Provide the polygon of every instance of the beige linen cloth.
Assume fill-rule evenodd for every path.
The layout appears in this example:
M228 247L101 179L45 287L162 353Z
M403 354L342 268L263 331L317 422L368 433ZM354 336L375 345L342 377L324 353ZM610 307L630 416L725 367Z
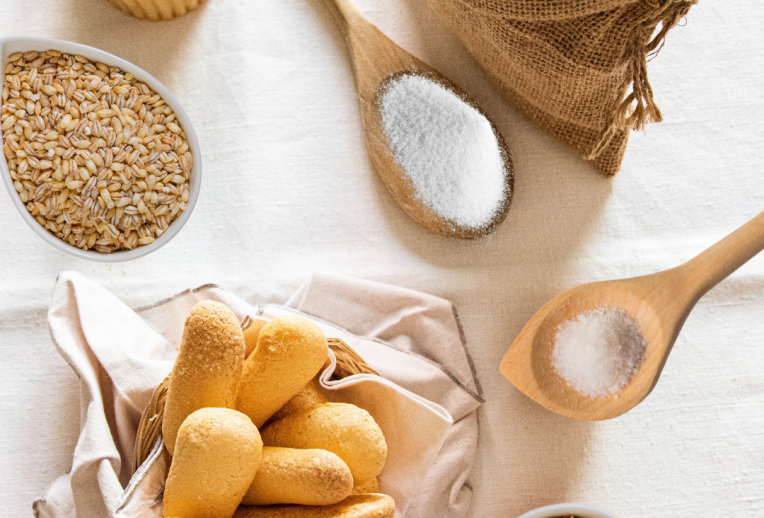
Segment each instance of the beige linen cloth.
M180 342L185 317L196 302L209 299L225 303L241 318L269 319L286 314L300 314L315 321L329 337L340 338L354 348L381 376L357 375L333 382L334 356L320 378L323 386L329 391L331 400L350 402L367 409L379 423L388 441L389 458L380 478L381 491L395 497L398 517L465 517L471 501L471 489L464 484L475 456L478 435L477 408L483 400L454 306L446 300L409 290L371 282L316 274L297 291L285 306L253 306L215 285L206 285L133 311L108 291L76 272L63 272L57 280L48 315L53 342L81 379L81 431L70 472L56 479L33 505L36 518L152 518L162 516L161 492L170 461L159 439L148 459L132 477L129 471L138 421L153 392L170 370Z

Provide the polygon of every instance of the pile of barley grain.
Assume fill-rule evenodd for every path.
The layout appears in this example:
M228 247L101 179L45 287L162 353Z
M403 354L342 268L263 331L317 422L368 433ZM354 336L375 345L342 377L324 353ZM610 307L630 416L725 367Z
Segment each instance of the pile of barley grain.
M189 179L193 161L184 133L175 120L175 114L158 95L130 74L101 63L93 63L79 55L73 56L51 50L41 53L33 51L9 55L3 91L1 116L3 149L16 190L29 211L39 223L59 238L84 250L92 249L104 253L133 248L153 242L186 207L189 195Z

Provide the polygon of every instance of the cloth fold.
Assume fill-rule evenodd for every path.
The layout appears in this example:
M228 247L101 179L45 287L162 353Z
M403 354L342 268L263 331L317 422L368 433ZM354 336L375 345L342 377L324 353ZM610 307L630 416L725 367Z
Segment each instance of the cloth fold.
M288 314L301 314L317 323L328 337L340 338L358 352L381 376L355 375L336 382L330 379L335 357L320 378L332 401L346 401L367 409L380 425L388 441L390 456L380 479L381 490L395 497L398 517L461 517L467 514L472 491L464 485L475 455L478 435L476 408L484 401L453 305L443 299L391 286L339 277L313 275L285 305L253 306L217 286L207 285L186 291L171 298L132 310L103 288L74 272L63 272L57 280L49 312L50 333L57 348L78 374L82 384L82 427L70 472L54 481L34 506L36 518L152 518L162 516L161 494L170 460L159 439L148 459L132 477L129 469L138 421L156 386L170 371L179 346L185 317L196 302L208 299L224 302L240 317L269 319Z

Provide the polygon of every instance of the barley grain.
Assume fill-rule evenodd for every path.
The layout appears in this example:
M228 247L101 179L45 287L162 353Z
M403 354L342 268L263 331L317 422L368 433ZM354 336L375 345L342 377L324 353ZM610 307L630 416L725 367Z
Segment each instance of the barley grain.
M82 56L73 56L53 50L41 53L33 51L11 55L7 64L0 116L3 140L2 151L8 162L10 175L21 200L40 225L71 245L104 253L133 248L151 243L165 232L168 226L187 205L192 160L185 134L176 121L176 116L161 97L131 75L101 63L93 63Z

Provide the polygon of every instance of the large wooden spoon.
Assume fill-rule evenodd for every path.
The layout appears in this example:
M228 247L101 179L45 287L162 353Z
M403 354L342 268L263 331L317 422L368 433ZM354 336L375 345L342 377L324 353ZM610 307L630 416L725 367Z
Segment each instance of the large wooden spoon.
M578 286L561 293L539 310L525 326L503 358L499 369L518 389L543 406L565 416L587 420L603 420L621 415L641 402L654 388L673 345L689 313L700 298L710 289L764 249L764 212L693 259L675 268L650 275L626 279L591 283ZM556 334L559 325L583 312L602 307L620 308L637 321L647 342L644 360L636 374L623 389L606 397L587 397L574 390L555 371L550 363Z
M349 0L325 0L326 5L335 17L346 43L351 59L369 155L376 170L396 200L410 216L434 232L458 238L476 238L491 232L505 219L510 206L513 184L513 164L505 142L492 120L478 104L468 94L437 71L398 46L367 20ZM395 159L382 125L379 98L386 84L405 74L418 74L427 77L453 92L483 115L490 123L504 158L507 187L507 198L489 222L479 228L464 227L437 214L417 197L415 189L409 177Z

